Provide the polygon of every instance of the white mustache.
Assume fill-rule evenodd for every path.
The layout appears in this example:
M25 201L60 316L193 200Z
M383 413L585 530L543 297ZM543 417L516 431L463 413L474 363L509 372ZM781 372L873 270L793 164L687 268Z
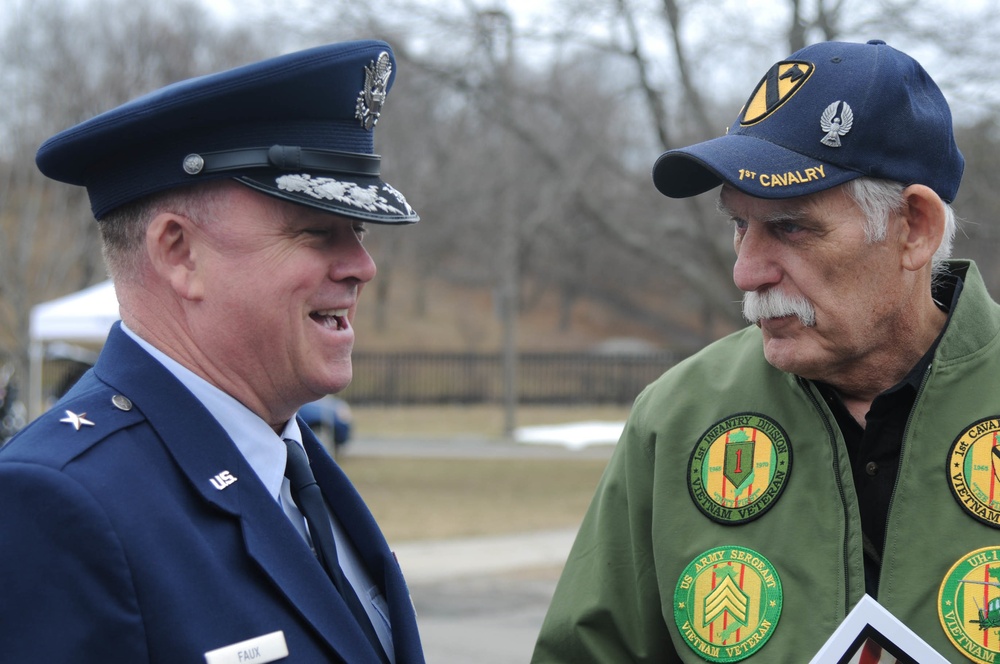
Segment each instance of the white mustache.
M813 327L816 323L816 316L814 307L806 298L798 296L790 296L776 290L766 290L761 292L755 291L745 292L743 299L743 316L749 323L757 325L762 319L780 318L787 316L796 316L804 327Z

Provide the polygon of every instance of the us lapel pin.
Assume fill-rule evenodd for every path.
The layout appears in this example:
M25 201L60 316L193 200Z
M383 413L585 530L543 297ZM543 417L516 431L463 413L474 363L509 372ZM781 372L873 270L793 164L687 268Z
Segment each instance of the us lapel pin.
M232 475L229 470L225 470L211 478L211 482L214 487L220 491L232 484L236 482L238 478Z

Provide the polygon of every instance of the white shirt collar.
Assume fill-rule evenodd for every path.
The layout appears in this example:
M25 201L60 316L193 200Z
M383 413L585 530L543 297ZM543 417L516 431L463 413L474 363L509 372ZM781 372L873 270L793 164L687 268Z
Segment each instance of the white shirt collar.
M282 438L289 438L301 443L301 433L295 417L291 418L280 436L274 432L266 422L237 400L180 364L144 340L122 323L121 329L169 371L175 377L201 402L227 433L272 496L277 501L281 489L287 454Z

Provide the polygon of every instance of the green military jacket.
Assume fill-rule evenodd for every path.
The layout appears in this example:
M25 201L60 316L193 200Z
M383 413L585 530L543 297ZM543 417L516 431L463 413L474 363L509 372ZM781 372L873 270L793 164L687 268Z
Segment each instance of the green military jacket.
M808 663L865 593L860 515L847 450L833 416L813 383L775 369L764 359L760 331L752 326L717 342L671 369L640 394L574 543L540 634L532 661L576 663L745 661ZM1000 427L1000 307L990 299L975 263L954 260L948 267L964 278L964 288L915 401L902 443L900 469L889 512L878 601L948 660L1000 662L1000 599L1000 530L1000 453L993 452Z

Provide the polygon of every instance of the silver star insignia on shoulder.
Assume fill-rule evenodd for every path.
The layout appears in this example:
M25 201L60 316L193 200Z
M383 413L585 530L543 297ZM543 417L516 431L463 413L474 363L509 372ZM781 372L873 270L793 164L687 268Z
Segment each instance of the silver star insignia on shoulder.
M86 413L77 414L69 410L65 410L66 417L60 420L59 422L71 424L78 432L82 426L95 426L94 422L86 419Z

